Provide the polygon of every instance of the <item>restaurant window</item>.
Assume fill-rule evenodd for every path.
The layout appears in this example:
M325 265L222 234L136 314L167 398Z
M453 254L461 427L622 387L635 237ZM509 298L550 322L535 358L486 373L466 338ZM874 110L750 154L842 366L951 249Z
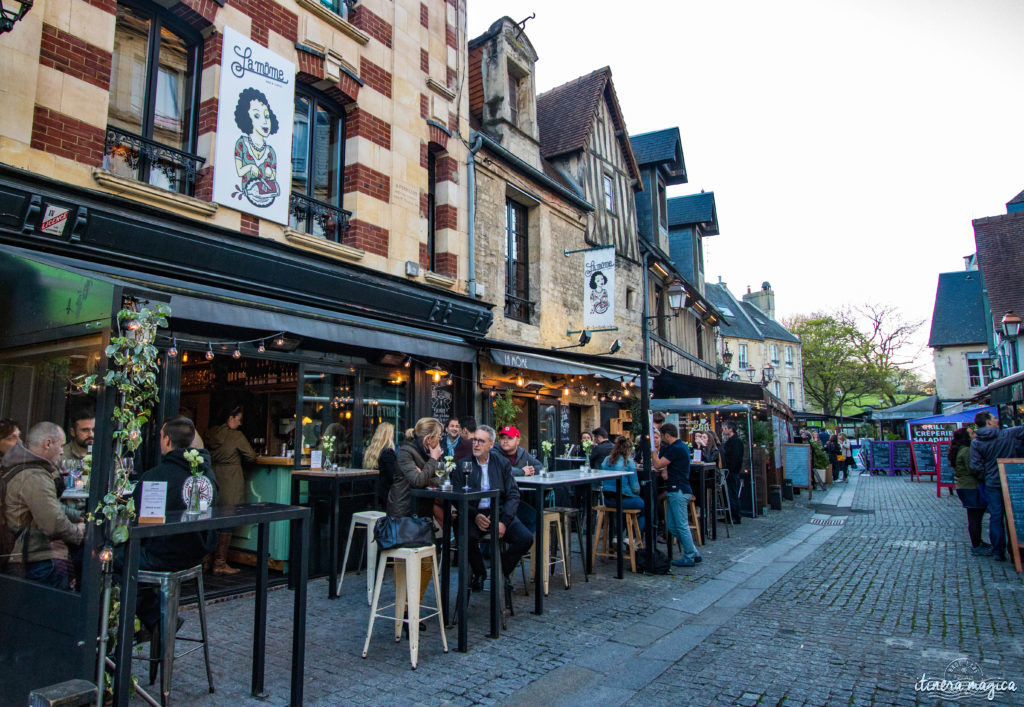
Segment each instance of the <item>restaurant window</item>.
M362 437L364 449L371 439L378 426L383 423L389 423L395 426L396 446L402 440L406 429L412 426L414 421L410 419L407 377L398 371L388 375L374 374L364 378L363 388ZM447 424L445 419L441 424Z
M613 215L617 213L615 187L614 178L608 174L603 174L603 192L604 204L606 212Z
M741 372L748 367L748 344L738 344L738 368Z
M779 352L778 345L774 344L770 344L770 357L772 365L779 365Z
M785 364L788 366L792 366L794 363L793 354L793 350L791 346L785 346Z
M195 154L199 67L202 42L199 35L156 7L118 4L115 22L104 167L117 176L138 180L168 190L185 194L193 194L196 174L204 161Z
M967 365L969 381L969 387L974 388L979 388L984 387L991 382L990 359L986 356L982 354L967 354Z
M505 317L525 322L530 321L534 305L529 298L528 212L527 207L509 198L506 203L506 266Z
M324 467L333 463L343 467L351 467L354 442L354 426L355 376L316 370L311 367L305 370L302 397L302 435L304 455L309 454L311 466L315 466L314 452ZM323 444L326 437L333 438L331 446Z
M796 408L795 385L792 381L787 384L788 403L791 408Z
M302 85L296 85L292 151L292 188L289 207L290 216L289 224L294 229L335 242L341 242L351 214L341 208L344 173L344 152L345 130L344 111L333 101Z

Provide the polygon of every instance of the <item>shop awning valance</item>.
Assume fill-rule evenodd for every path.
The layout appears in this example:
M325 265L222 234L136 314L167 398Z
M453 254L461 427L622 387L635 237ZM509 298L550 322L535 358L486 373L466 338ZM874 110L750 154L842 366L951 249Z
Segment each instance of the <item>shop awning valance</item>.
M936 415L908 420L907 424L914 425L929 424L952 423L973 423L975 415L979 412L986 411L994 415L998 415L998 409L989 405L988 407L977 407L965 410L954 414L942 415Z
M717 378L706 378L676 373L664 370L654 378L653 393L655 398L730 398L738 400L746 400L761 401L765 400L765 392L761 385L721 380Z
M620 369L609 366L600 366L571 360L553 355L549 356L535 353L492 348L490 352L492 361L497 364L509 368L543 372L566 375L595 375L606 378L620 381L633 379L637 374L637 370L631 369Z

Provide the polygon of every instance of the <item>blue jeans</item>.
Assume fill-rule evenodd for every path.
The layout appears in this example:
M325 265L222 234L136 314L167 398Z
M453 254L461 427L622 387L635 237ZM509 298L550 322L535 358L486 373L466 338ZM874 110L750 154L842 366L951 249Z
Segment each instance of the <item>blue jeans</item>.
M669 533L679 539L683 549L683 557L688 560L693 561L699 554L692 538L688 520L688 505L693 496L679 491L670 491L667 495L667 528Z
M641 511L639 518L639 528L642 532L645 527L645 516L642 514L645 506L643 498L632 496L626 496L622 498L620 503L614 494L606 494L606 501L609 506L629 510L635 509ZM623 520L623 527L626 525Z
M1006 552L1005 513L1001 487L986 486L988 497L988 510L990 514L989 539L993 549L993 557L1004 557Z
M68 562L64 560L58 561L53 559L28 563L25 568L25 579L54 587L58 589L69 590Z

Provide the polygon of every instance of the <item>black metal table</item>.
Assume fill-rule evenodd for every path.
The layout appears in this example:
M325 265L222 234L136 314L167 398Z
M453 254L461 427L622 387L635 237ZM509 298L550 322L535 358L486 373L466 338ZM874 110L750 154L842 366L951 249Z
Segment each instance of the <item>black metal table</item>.
M446 492L439 488L412 489L412 497L438 499L444 502L440 572L441 595L440 602L445 624L449 626L450 571L451 505L456 503L458 514L458 540L459 590L456 611L458 626L458 652L468 652L468 627L466 619L470 569L468 560L470 511L469 503L491 497L491 546L492 568L490 600L490 637L498 638L501 608L499 596L503 588L503 577L498 576L493 568L501 550L498 537L500 489L464 491L458 487Z
M291 521L292 554L290 558L290 572L298 572L294 598L290 705L301 705L303 701L303 685L309 530L310 512L308 508L272 503L251 503L212 509L196 519L183 519L181 512L170 512L164 523L133 525L125 546L124 565L121 577L121 594L114 680L115 705L125 707L130 699L134 617L137 592L141 542L148 538L227 528L250 524L258 524L257 575L256 579L251 684L251 694L255 697L266 697L264 686L268 573L269 522Z
M516 478L517 485L522 489L534 491L537 504L538 523L535 536L536 558L541 558L541 549L547 541L545 536L547 529L543 519L543 497L546 490L559 486L571 487L585 484L585 510L588 528L584 561L585 573L592 574L593 533L589 532L589 521L592 508L592 483L615 478L617 498L621 498L622 478L632 472L628 471L594 470L586 474L579 470L565 470L546 474L520 477ZM535 567L534 571L535 591L535 614L543 614L543 574L548 568ZM617 578L623 578L623 562L622 543L618 541L616 550L617 562ZM622 538L622 513L615 513L616 537Z
M341 490L343 482L352 482L373 477L379 478L379 471L363 469L342 469L338 471L314 470L296 470L292 472L291 495L291 503L296 506L300 505L300 481L329 481L331 490L331 500L329 518L329 566L328 599L335 599L339 597L338 582L340 573L339 562L340 538L340 514ZM367 534L372 533L373 529L368 527Z

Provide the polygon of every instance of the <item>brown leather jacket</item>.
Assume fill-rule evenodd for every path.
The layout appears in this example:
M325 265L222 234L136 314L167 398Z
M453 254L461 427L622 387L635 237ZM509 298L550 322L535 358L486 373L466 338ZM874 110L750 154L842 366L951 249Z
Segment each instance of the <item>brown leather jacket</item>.
M23 541L28 536L28 562L34 562L55 559L66 559L68 555L67 544L78 545L82 543L84 532L69 519L57 496L56 484L60 481L60 473L52 463L34 454L19 443L5 455L2 464L4 474L17 465L27 465L8 482L3 511L10 531L16 535L27 526L28 531L19 537L13 551L11 561L19 563L23 560Z

